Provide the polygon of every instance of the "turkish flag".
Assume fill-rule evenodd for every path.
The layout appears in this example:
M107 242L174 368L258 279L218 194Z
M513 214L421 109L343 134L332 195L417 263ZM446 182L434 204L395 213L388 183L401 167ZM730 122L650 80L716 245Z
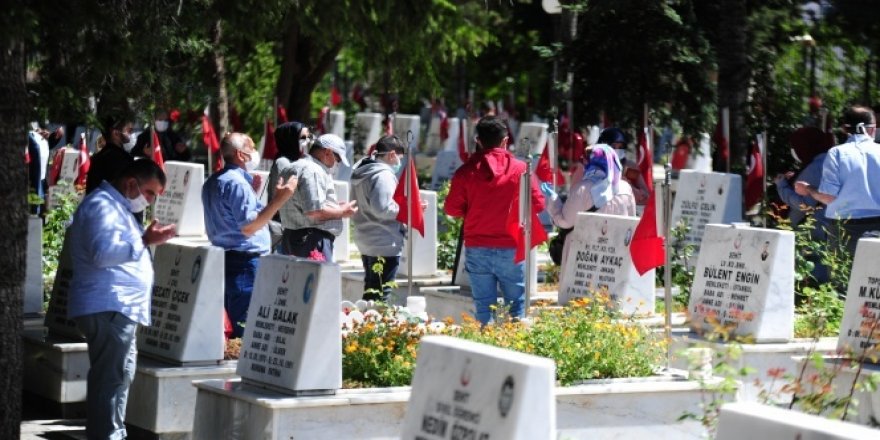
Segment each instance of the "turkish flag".
M424 238L425 234L425 227L424 216L422 210L416 170L414 162L410 160L401 178L398 182L393 198L399 207L399 212L396 219L403 224L411 224L413 229L418 231ZM406 197L406 185L407 179L411 184L411 193L410 197ZM412 213L411 223L408 214L410 210Z
M60 172L63 164L64 153L68 147L59 147L54 155L52 160L52 164L47 177L48 182L49 186L54 186L57 182L60 176Z
M729 143L728 139L724 137L723 126L722 122L720 119L711 138L711 139L717 146L719 153L719 157L727 164L731 163L730 162Z
M647 187L648 191L653 191L653 158L651 149L648 141L651 130L649 127L645 127L643 131L639 134L638 141L637 163L638 167Z
M89 171L90 167L90 158L86 141L85 136L82 136L81 141L79 148L80 160L80 164L78 172L78 176L76 181L76 185L85 185L87 180L87 175Z
M342 95L340 93L337 87L333 86L331 90L331 105L335 107L339 106L343 101Z
M330 108L325 106L320 111L316 123L315 132L322 134L326 134L325 124L329 114Z
M672 169L677 170L685 169L690 155L692 143L689 139L683 137L677 142L672 154L671 163Z
M213 161L214 163L212 167L213 171L219 171L222 167L221 158L219 153L220 149L220 145L212 124L208 115L204 114L202 116L202 129L203 141L207 150L210 151L213 156Z
M763 191L764 171L761 151L761 147L756 140L751 145L750 152L748 156L748 170L746 178L745 191L745 205L747 209L759 203L763 197Z
M279 124L288 122L288 118L287 115L286 110L283 105L278 105L277 110L277 115Z
M524 225L520 223L519 212L519 185L515 191L506 222L506 229L516 242L516 250L514 263L518 263L524 261L525 257L525 234ZM531 211L531 240L530 247L533 248L546 241L548 237L541 223L533 203ZM536 183L533 179L532 184Z
M264 142L262 154L262 159L268 159L273 160L277 158L278 154L278 150L274 135L274 127L270 119L267 118L265 125L264 136Z
M445 142L449 137L449 119L445 111L440 110L439 114L440 120L440 139Z
M658 234L657 229L656 208L655 191L652 189L641 218L633 234L629 249L632 261L634 266L641 276L648 271L665 264L665 255L664 238Z
M160 143L155 129L152 130L152 143L151 141L152 149L152 153L151 157L153 161L157 164L164 170L164 160Z
M550 146L548 142L544 149L535 169L535 176L542 182L553 182L553 174L549 158L549 150ZM557 167L556 172L556 183L565 183L565 178L561 171Z

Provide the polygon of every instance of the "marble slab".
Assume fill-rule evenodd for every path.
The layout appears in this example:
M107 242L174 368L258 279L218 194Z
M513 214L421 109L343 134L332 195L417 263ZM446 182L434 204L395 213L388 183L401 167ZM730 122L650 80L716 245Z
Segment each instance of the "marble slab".
M435 163L431 175L431 188L436 191L439 191L445 183L451 180L455 172L462 164L462 162L457 151L440 151L437 154Z
M177 224L177 234L181 236L199 236L205 234L204 215L201 194L202 186L204 182L204 165L185 162L169 161L164 163L167 180L165 191L156 200L153 213L156 220L163 224Z
M719 223L728 224L742 221L742 180L740 175L709 172L701 172L686 170L681 170L677 184L677 190L674 198L670 223L673 228L677 227L680 223L686 223L690 228L684 239L686 243L694 246L694 257L689 266L693 265L696 260L706 225L710 223Z
M421 341L412 384L412 392L405 414L401 439L437 439L456 438L487 439L550 439L556 435L556 400L554 395L555 367L553 360L520 353L470 341L444 336L426 336Z
M270 172L265 170L256 170L249 173L254 177L259 176L260 182L260 186L255 192L257 195L259 201L265 206L268 202L268 188L270 183L269 178ZM277 186L277 181L273 184Z
M713 330L711 321L716 320L722 326L731 327L730 336L751 336L758 342L782 342L791 340L793 336L794 312L794 232L714 224L708 224L703 237L703 249L698 259L688 307L691 318L691 329L700 334Z
M73 276L73 264L69 249L70 245L69 235L65 234L65 239L61 250L48 308L46 312L45 323L50 335L70 338L74 340L83 340L84 338L78 329L75 322L67 317L70 282Z
M841 421L762 404L738 402L725 404L721 409L718 421L716 440L763 439L832 440L875 440L880 437L880 431Z
M425 233L424 237L417 231L413 229L413 276L429 276L436 275L438 270L437 255L437 196L436 192L421 190L420 197L423 202L427 202L427 207L423 213L425 224ZM403 252L400 259L399 273L404 276L409 274L408 261L406 251L408 236L404 242Z
M345 133L345 112L340 110L333 110L328 113L325 128L325 133L334 134L345 140L344 131Z
M441 119L438 117L433 117L430 122L428 131L425 142L424 152L430 154L438 153L441 151L457 151L458 139L460 127L458 118L448 118L448 136L445 140L441 139Z
M380 138L382 134L382 114L378 113L372 113L360 112L355 115L355 125L353 131L352 138L355 150L366 153L370 146L374 145Z
M342 220L343 225L341 234L337 236L333 243L333 258L334 262L342 262L350 260L351 246L351 237L350 218L346 218ZM350 201L350 184L346 181L338 181L334 181L337 200L339 204Z
M544 123L530 122L526 122L521 124L516 137L516 144L508 147L518 155L522 155L521 146L524 140L528 137L529 143L529 154L533 156L541 154L547 143L548 139L548 124Z
M28 218L27 254L25 287L23 291L23 312L25 315L42 313L43 299L42 250L42 219L38 217L33 216Z
M412 132L413 147L416 147L416 151L419 151L421 122L420 115L396 114L393 121L393 133L399 137L409 149L407 133L408 131Z
M876 353L876 348L880 342L880 323L876 320L880 319L880 273L877 269L877 263L880 259L880 239L872 238L861 238L858 243L852 266L838 342L838 351L845 355L851 354L860 357L867 351ZM870 363L872 359L868 357L863 361Z

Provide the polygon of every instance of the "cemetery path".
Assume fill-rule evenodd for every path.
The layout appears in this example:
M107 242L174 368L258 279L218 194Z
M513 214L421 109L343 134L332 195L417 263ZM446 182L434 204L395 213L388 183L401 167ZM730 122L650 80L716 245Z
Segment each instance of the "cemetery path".
M26 420L22 422L20 440L85 440L85 420L80 419L58 420Z

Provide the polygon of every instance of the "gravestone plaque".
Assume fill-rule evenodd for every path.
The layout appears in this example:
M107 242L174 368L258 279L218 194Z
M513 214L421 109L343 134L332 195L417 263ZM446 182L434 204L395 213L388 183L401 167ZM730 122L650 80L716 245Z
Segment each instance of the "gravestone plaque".
M58 265L48 308L45 319L45 325L51 335L70 338L81 341L83 338L74 321L68 318L68 304L70 283L73 276L73 264L70 252L70 236L65 233L65 239L59 256Z
M436 191L440 190L447 181L451 180L455 172L462 164L461 160L457 151L440 151L437 155L432 174L431 184L431 188Z
M355 126L353 130L352 139L354 143L354 149L365 154L371 146L375 144L380 138L382 134L382 115L379 113L365 113L361 112L356 114Z
M335 134L336 135L345 140L344 134L345 130L345 112L340 110L333 110L328 113L325 128L325 133Z
M80 152L76 149L72 148L65 148L63 155L61 168L59 174L58 180L55 185L49 186L47 194L47 205L48 209L53 209L58 206L60 198L70 195L76 195L75 182L79 174L79 169L81 162Z
M698 333L702 333L714 330L710 321L717 321L719 325L730 328L730 336L752 336L757 343L788 341L793 337L794 303L794 236L792 232L737 226L710 224L706 228L703 238L703 248L698 260L689 303L691 329Z
M167 180L165 191L157 198L154 209L154 218L163 224L176 224L178 236L199 236L205 234L204 217L201 195L202 186L204 182L204 165L173 161L165 162L165 169Z
M734 174L681 170L677 185L677 192L674 199L670 225L674 228L685 222L690 228L684 239L686 243L694 246L694 258L688 264L693 265L699 252L702 239L706 225L710 223L719 223L728 224L742 221L742 193L741 176Z
M416 229L412 232L414 237L412 254L413 256L413 276L435 276L438 267L437 260L437 196L435 192L421 190L420 197L423 202L427 202L427 206L423 213L425 225L425 234L424 238ZM400 261L399 272L405 276L409 273L407 260L406 249L407 244L405 239L403 250ZM406 209L404 206L400 209Z
M261 257L249 309L237 372L248 383L282 392L301 395L334 393L341 385L341 329L339 306L341 299L341 278L339 265L279 255L268 255Z
M431 119L428 132L425 143L425 147L424 151L429 154L439 153L441 151L449 151L453 152L457 151L457 146L459 134L459 122L458 118L448 118L448 136L445 140L441 136L441 118L437 117Z
M255 190L258 200L265 206L268 202L268 188L270 183L269 178L270 172L263 170L256 170L249 173L255 177L259 176L260 184L256 191ZM277 181L273 184L277 186Z
M544 123L531 122L521 123L519 131L516 137L516 144L509 147L512 151L520 152L519 148L524 139L528 138L529 142L529 151L531 155L540 155L547 143L548 139L548 124Z
M37 314L42 311L43 297L42 260L42 221L39 217L33 216L28 219L26 279L23 302L23 312L25 315L32 314Z
M210 246L201 246L181 241L159 245L154 252L154 279L151 301L151 326L139 326L137 340L139 352L160 359L183 364L215 363L223 359L225 342L223 318L224 290L224 252L221 248Z
M350 218L341 219L343 224L341 234L337 236L333 243L333 261L340 262L349 260L351 251L350 246L351 233L350 224ZM341 204L350 201L350 184L346 181L338 181L334 181L337 201Z
M878 321L880 317L880 274L877 270L877 263L880 259L880 239L870 238L861 238L858 243L851 270L843 318L838 339L838 352L848 355L852 354L858 357L867 350L872 352L880 342L880 325ZM864 362L871 362L871 358L866 358Z
M401 440L479 439L550 439L556 436L555 364L552 360L465 340L443 336L425 336L421 342L412 384L412 393L407 407Z
M419 150L421 120L418 115L397 114L394 118L393 125L393 133L399 137L403 141L408 149L410 145L408 143L407 132L411 130L413 137L413 146L418 152Z
M599 291L607 291L612 301L626 314L650 314L654 312L655 282L654 269L640 276L632 264L629 245L640 218L592 213L579 213L573 230L567 239L568 243L567 256L560 283L559 294L559 304L565 304L571 299L595 296Z

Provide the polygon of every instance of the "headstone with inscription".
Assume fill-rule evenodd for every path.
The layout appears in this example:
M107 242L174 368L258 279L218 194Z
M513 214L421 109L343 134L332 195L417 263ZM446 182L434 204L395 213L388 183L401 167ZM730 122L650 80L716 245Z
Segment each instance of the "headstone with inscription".
M352 135L352 139L354 143L354 149L363 153L367 152L369 148L379 140L382 134L382 115L379 113L366 113L362 112L356 114L355 124Z
M521 123L517 136L514 151L518 151L524 140L528 138L529 146L529 151L531 155L538 155L542 153L548 141L548 124L544 123L531 122Z
M690 228L684 239L686 243L695 246L694 259L688 263L692 265L698 255L705 227L708 223L719 223L728 224L742 221L742 191L741 176L734 174L681 170L677 184L677 190L673 203L673 208L671 216L671 226L674 228L685 222Z
M413 230L414 237L412 254L413 256L413 276L434 276L438 270L437 255L437 194L432 191L427 191L421 190L420 197L422 201L427 203L427 206L423 213L425 226L425 233L424 238L418 231ZM406 251L406 242L405 240L403 253L401 256L399 270L400 274L404 275L408 275L408 267Z
M76 194L75 182L79 174L80 162L81 162L80 153L76 148L66 148L63 153L61 169L60 170L58 180L55 185L49 186L47 196L47 205L49 209L54 209L59 203L60 198L70 194Z
M344 134L345 130L345 112L340 110L333 110L328 113L327 118L325 129L325 133L334 134L345 140Z
M342 221L343 225L341 234L337 236L333 243L333 258L334 262L340 262L349 260L351 251L350 244L351 238L350 219L345 217ZM337 200L340 204L349 201L350 197L350 184L346 181L338 181L334 181Z
M718 416L716 440L767 439L820 440L874 440L880 437L878 431L869 427L828 418L826 414L820 415L808 414L798 411L780 408L776 406L749 402L733 402L722 405Z
M224 351L223 299L224 285L224 254L221 248L191 244L179 241L158 246L154 254L154 279L151 304L151 326L139 326L137 340L140 353L166 361L184 364L215 363L223 359Z
M33 216L28 218L26 278L23 301L23 311L24 315L35 314L42 312L43 296L42 259L42 221L39 217Z
M279 255L268 255L261 258L248 314L237 371L245 383L285 393L299 395L332 394L342 386L341 331L339 305L341 300L340 269L337 264L317 262Z
M437 154L435 164L433 169L431 183L431 188L436 191L440 190L447 181L451 180L455 172L462 164L461 160L457 151L441 151Z
M436 117L431 119L426 139L424 152L431 154L439 153L441 151L449 151L453 152L457 151L457 146L459 135L459 122L458 118L447 118L448 126L446 133L447 138L443 138L441 126L442 121L440 117Z
M640 276L632 263L629 246L640 218L592 213L579 213L577 218L574 230L568 236L567 256L561 277L559 292L559 302L564 305L571 299L595 296L596 292L607 291L611 299L625 314L649 314L654 312L655 282L654 269Z
M202 186L204 182L204 165L173 161L165 162L165 169L167 180L165 191L157 198L154 209L154 218L163 224L175 224L178 236L200 236L205 234L204 217L201 194Z
M880 259L880 239L872 238L863 238L859 240L852 265L842 321L838 341L838 352L848 355L853 354L860 357L862 353L875 350L880 342L880 298L880 274L877 270L876 264ZM871 362L870 357L866 357L865 362Z
M731 336L752 336L756 342L787 342L793 338L794 310L794 236L793 232L729 225L711 224L706 226L703 242L703 247L698 259L688 307L691 318L691 329L698 333L713 331L712 324L729 328Z
M408 148L407 140L408 142L407 133L412 131L413 139L413 146L416 147L416 151L420 150L418 147L420 138L421 118L417 115L398 114L394 116L393 125L393 133L399 137Z
M50 335L71 338L77 340L83 339L82 333L78 329L75 322L67 317L68 313L68 303L70 283L73 276L73 264L70 252L70 236L66 234L59 257L57 270L49 303L45 318L45 323Z
M421 342L412 384L412 393L407 407L401 439L406 440L461 439L550 439L556 436L555 364L552 360L446 336L425 336Z

